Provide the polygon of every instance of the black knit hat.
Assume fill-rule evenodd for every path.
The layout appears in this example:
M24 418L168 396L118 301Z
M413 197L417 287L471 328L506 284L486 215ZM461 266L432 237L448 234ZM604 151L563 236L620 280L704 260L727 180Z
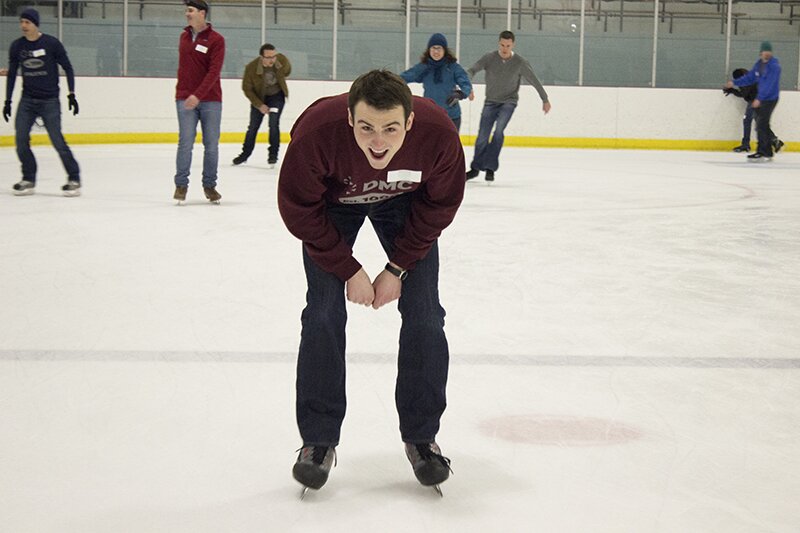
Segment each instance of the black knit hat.
M20 19L24 19L29 21L38 27L40 24L40 18L39 14L35 9L31 8L25 8L20 15Z

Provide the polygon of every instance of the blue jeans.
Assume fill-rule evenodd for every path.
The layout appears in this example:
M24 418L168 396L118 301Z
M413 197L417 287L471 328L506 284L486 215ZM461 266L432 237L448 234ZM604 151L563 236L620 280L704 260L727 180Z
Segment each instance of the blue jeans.
M751 102L748 101L743 120L743 132L742 145L749 147L750 143L752 123L754 116L754 109Z
M77 163L61 132L61 113L60 102L58 98L42 99L31 98L23 95L18 106L15 122L17 155L21 163L22 179L31 182L36 183L37 163L30 146L30 132L37 117L41 117L49 137L60 158L67 173L68 180L80 182L80 171Z
M475 146L475 151L471 165L471 169L496 171L499 166L499 156L504 140L504 131L510 120L516 108L516 103L503 103L485 102L481 115L479 130ZM491 142L489 138L494 125L494 131Z
M449 360L449 350L444 331L444 311L438 299L438 249L435 242L426 257L418 262L403 283L398 306L401 316L395 397L402 441L416 443L433 441L439 429L440 418L446 407L446 388ZM323 270L311 259L303 245L303 258L308 287L306 299L307 304L301 316L302 330L297 366L296 397L297 422L304 445L332 446L338 444L346 407L345 382L345 330L347 318L344 282L334 275ZM352 247L365 218L369 219L387 255L391 254L394 240L407 222L411 197L409 193L374 204L350 205L329 204L326 213L345 241Z
M285 104L285 97L282 91L276 94L266 97L264 104L271 108L277 108L278 112L269 112L268 124L269 128L269 137L268 160L272 160L277 161L280 145L280 132L279 123L281 114ZM242 150L242 156L249 158L253 151L256 143L256 138L264 117L260 110L251 105L250 112L250 119Z
M189 110L184 108L184 100L177 100L176 105L179 124L179 139L176 162L175 186L188 187L193 147L196 135L197 123L201 123L204 150L202 183L204 187L216 187L219 152L219 144L222 106L221 102L211 102L201 101L195 109Z

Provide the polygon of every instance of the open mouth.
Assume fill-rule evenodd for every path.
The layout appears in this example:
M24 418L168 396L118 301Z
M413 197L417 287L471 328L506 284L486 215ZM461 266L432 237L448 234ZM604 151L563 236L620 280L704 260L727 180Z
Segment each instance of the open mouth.
M381 151L377 151L373 148L369 148L370 153L373 158L377 160L381 160L388 154L389 150L388 148L384 149Z

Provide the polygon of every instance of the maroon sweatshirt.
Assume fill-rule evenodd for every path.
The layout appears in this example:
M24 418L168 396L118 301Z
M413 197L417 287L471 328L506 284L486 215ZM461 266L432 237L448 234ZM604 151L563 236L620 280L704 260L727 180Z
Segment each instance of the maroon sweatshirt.
M223 36L217 32L208 24L207 28L199 33L193 41L191 26L187 26L181 35L179 45L179 62L177 75L176 100L185 100L192 94L202 101L212 101L221 102L222 96L220 78L225 52L225 41Z
M395 251L389 259L404 269L412 269L417 261L424 258L442 231L451 223L462 200L465 186L465 161L460 139L452 121L433 101L415 96L413 103L415 118L402 146L384 170L374 170L356 143L352 127L348 123L348 94L318 99L296 121L291 132L291 139L281 169L278 187L278 204L281 215L289 231L303 242L310 256L318 266L345 282L361 268L348 244L344 241L326 213L327 203L360 204L379 202L401 194L412 194L410 214L404 228L395 240Z

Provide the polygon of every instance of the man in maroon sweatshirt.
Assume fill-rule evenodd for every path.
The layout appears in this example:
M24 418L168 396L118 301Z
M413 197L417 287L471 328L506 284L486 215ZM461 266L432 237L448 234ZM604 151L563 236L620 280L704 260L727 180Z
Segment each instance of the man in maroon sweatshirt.
M295 121L278 185L278 208L289 231L303 242L303 258L308 287L298 360L296 414L303 445L292 473L307 488L320 489L328 479L345 413L345 348L346 300L377 309L397 299L402 322L400 331L396 399L402 440L419 482L436 487L449 476L449 460L442 456L435 439L446 403L445 394L449 355L444 329L444 311L438 299L438 236L452 221L463 198L465 161L458 133L446 113L430 100L412 96L405 82L394 73L378 70L361 75L352 85L349 93L317 100ZM353 254L352 248L364 220L368 217L389 259L384 269L372 279Z
M205 0L185 0L185 14L188 24L181 35L179 43L179 60L176 91L176 105L179 123L179 141L177 150L174 199L180 203L186 200L193 149L198 121L202 127L204 151L202 182L206 199L217 204L222 197L217 190L218 149L221 124L222 96L220 76L225 54L225 39L206 22L209 7Z

